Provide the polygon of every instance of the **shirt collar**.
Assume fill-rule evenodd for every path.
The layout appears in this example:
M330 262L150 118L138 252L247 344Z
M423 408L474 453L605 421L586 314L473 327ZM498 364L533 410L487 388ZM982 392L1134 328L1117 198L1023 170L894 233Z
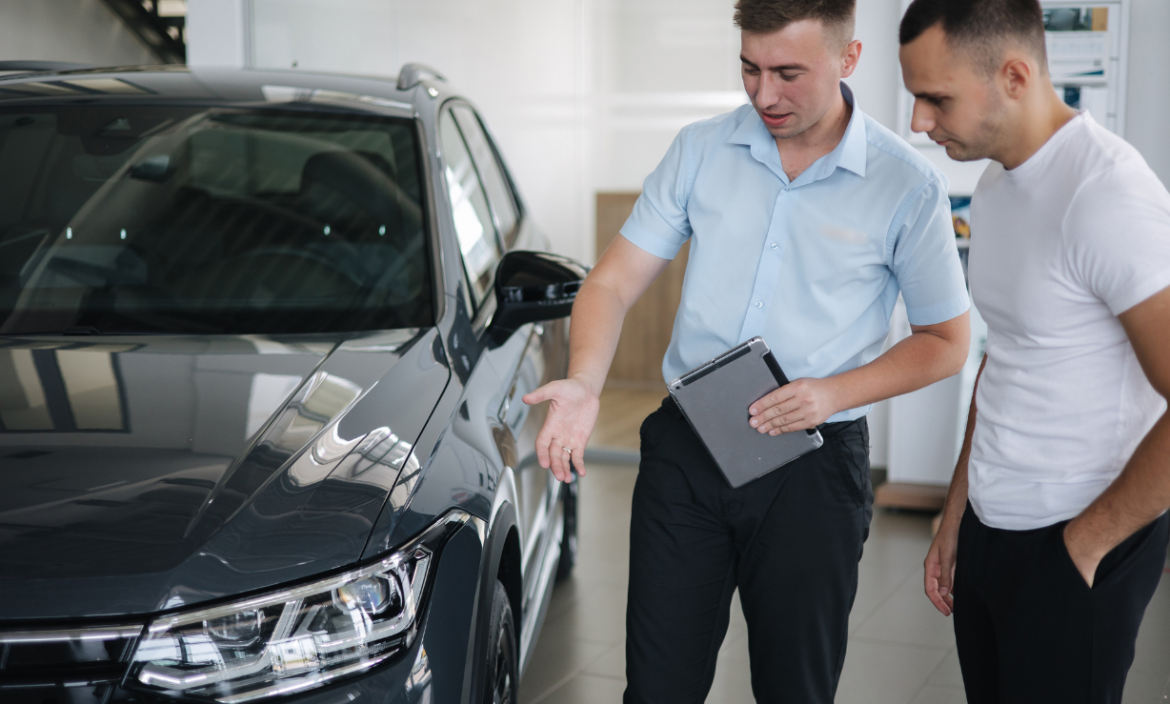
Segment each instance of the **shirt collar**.
M865 177L867 151L868 143L864 116L857 104L851 88L842 81L841 86L842 94L848 104L853 108L850 120L846 132L838 146L828 156L839 155L835 165L853 172L861 177Z
M839 166L864 178L866 169L867 139L865 122L851 89L843 81L840 86L843 97L853 109L845 134L837 146L829 153L822 157L798 179L802 181L811 176L811 180L819 180L831 175ZM728 140L729 143L750 146L753 157L767 165L773 165L783 174L774 139L753 107Z

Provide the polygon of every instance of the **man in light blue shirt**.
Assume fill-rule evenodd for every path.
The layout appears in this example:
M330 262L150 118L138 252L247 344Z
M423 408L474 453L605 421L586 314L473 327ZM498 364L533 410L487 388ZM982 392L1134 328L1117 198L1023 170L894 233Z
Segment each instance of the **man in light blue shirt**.
M731 488L670 398L641 426L642 456L632 504L625 702L703 702L709 692L733 594L738 589L748 625L753 689L757 701L832 702L840 675L861 552L872 514L865 413L879 400L910 392L958 372L968 354L968 298L953 238L946 181L922 156L861 111L841 79L853 73L862 49L853 36L855 0L738 0L735 21L742 31L743 81L752 105L684 128L657 169L649 176L631 217L582 286L573 312L569 379L548 384L525 397L526 403L552 402L537 444L539 460L564 482L575 468L584 475L583 451L597 419L598 401L626 313L688 240L691 244L682 297L662 371L668 381L756 335L763 336L792 382L745 408L744 422L771 435L820 427L825 446L737 489ZM905 301L913 335L881 353L899 291Z
M929 325L950 320L967 312L969 301L956 251L945 178L915 150L859 110L848 87L840 83L841 96L853 110L842 139L833 150L792 180L786 175L774 139L752 105L684 128L648 180L629 220L620 231L624 238L656 257L671 260L687 240L692 241L679 311L662 368L667 382L755 335L765 338L789 378L826 378L866 365L880 355L898 295L902 291L911 325ZM859 419L870 410L869 405L837 411L829 422Z

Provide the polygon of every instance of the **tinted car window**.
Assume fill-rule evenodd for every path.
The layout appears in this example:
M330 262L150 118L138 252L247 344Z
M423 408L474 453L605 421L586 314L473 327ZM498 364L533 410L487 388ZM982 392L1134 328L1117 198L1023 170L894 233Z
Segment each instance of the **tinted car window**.
M413 121L375 117L228 108L90 105L0 110L0 333L56 332L79 328L106 333L137 332L264 334L350 331L431 325L433 317L416 134Z
M476 307L489 292L494 271L501 255L500 245L482 185L466 144L449 109L441 114L439 126L446 181L452 207L454 223Z
M496 227L505 243L511 244L517 220L516 203L509 185L490 142L474 112L466 106L456 106L453 111L471 152L485 189Z

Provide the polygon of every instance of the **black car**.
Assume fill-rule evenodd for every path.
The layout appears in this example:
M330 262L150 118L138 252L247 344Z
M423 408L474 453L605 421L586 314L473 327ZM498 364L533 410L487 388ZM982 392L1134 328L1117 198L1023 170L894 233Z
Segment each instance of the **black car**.
M407 64L396 82L341 76L174 67L33 71L0 78L0 701L75 704L187 700L211 702L514 702L557 576L569 573L575 556L576 484L560 484L536 462L533 444L545 411L521 403L520 396L567 371L567 315L586 268L547 252L477 111L431 70Z

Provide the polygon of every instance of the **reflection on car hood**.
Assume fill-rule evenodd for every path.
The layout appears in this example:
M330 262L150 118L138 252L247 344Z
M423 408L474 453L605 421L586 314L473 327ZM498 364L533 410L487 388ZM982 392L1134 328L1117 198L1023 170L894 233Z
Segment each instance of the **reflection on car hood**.
M141 614L246 592L313 575L357 560L387 495L403 466L412 462L411 447L446 384L449 371L434 347L436 333L430 329L367 334L357 339L229 337L122 337L80 342L67 338L0 338L0 620Z

